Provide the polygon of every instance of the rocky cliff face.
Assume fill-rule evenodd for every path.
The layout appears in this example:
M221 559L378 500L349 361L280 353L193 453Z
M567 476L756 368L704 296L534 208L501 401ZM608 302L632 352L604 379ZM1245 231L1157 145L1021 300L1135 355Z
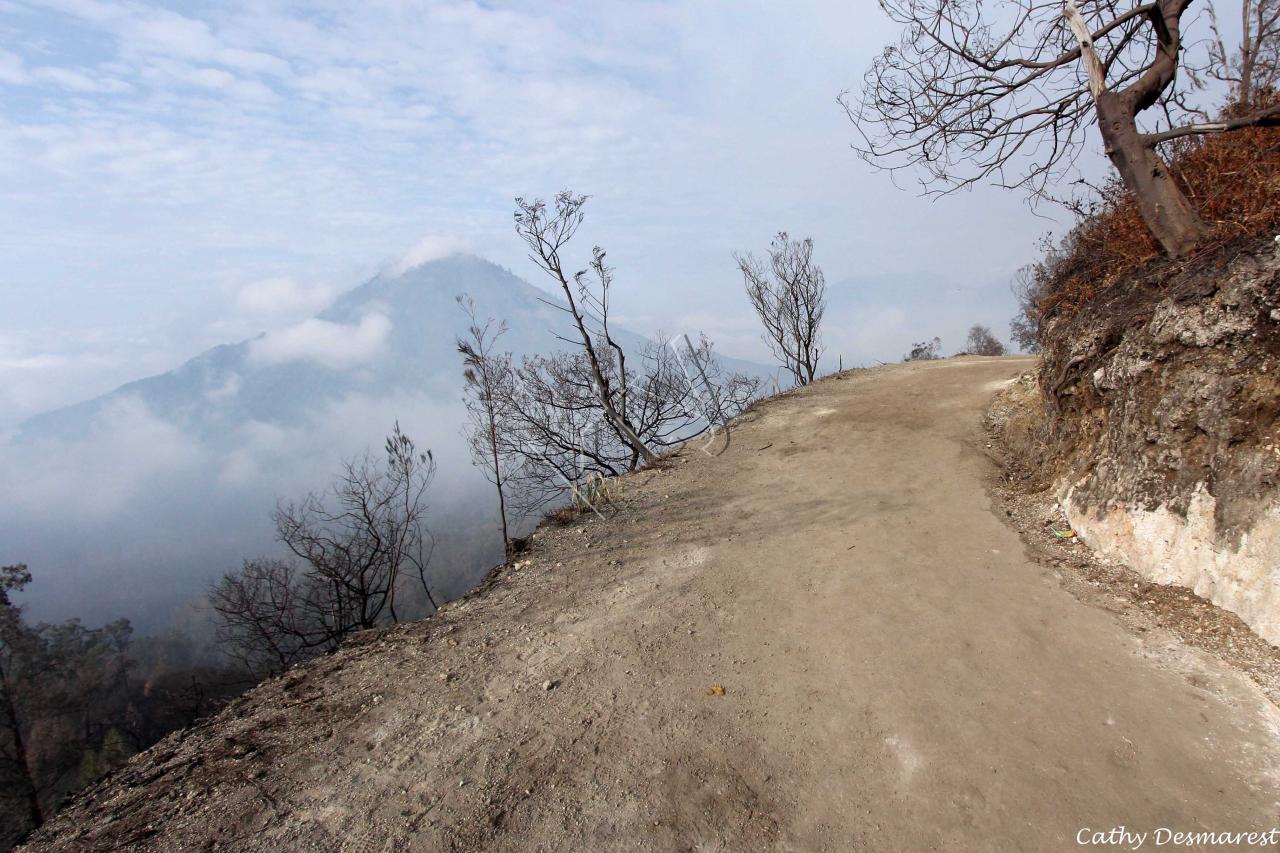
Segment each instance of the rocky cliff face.
M1182 264L1167 262L1111 289L1073 315L1049 319L1039 382L1045 419L1038 433L1039 475L1054 488L1075 530L1089 545L1158 582L1181 584L1239 615L1270 642L1280 643L1280 344L1280 255L1269 239Z

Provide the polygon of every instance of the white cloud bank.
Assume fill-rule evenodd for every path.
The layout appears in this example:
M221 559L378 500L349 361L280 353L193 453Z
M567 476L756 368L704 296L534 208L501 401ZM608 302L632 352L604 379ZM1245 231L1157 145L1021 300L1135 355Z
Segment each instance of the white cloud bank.
M429 235L418 241L396 264L389 268L389 273L394 276L399 276L416 267L450 255L474 250L468 240L458 237Z
M96 415L84 440L72 442L41 437L32 445L10 446L0 443L0 481L24 485L8 494L4 514L28 513L46 519L65 517L72 526L79 521L96 520L124 513L156 493L196 476L208 466L209 452L176 426L156 416L141 400L129 397L113 401Z
M278 331L267 334L251 343L249 356L252 361L261 364L277 364L295 361L311 361L333 369L349 368L369 361L380 352L392 329L391 320L382 313L366 314L357 324L344 324L312 318Z
M256 318L273 318L282 316L313 313L327 305L334 295L332 288L324 285L308 286L288 277L275 277L252 282L243 286L236 292L235 306L238 311Z

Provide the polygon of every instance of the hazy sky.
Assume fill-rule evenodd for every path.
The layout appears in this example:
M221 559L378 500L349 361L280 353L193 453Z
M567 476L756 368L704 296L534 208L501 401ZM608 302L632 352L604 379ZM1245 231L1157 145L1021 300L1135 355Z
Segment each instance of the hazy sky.
M727 353L763 356L730 251L764 247L777 229L814 237L829 283L866 291L832 295L878 305L830 335L848 360L899 357L903 340L940 334L892 308L902 282L972 290L975 317L954 317L954 330L979 320L1006 334L1011 274L1034 257L1037 236L1061 225L1033 216L1018 195L989 188L934 202L917 197L910 177L875 172L849 150L852 130L836 102L893 34L872 0L821 2L296 3L271 1L167 4L106 0L0 1L0 426L170 367L209 346L295 322L377 271L454 248L468 248L536 280L511 229L511 197L548 195L565 186L593 195L583 242L605 244L618 270L617 311L635 329L706 330Z

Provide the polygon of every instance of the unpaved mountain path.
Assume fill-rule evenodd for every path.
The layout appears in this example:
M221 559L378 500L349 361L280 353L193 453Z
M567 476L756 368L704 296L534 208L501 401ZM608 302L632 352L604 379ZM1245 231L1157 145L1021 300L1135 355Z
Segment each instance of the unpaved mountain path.
M80 850L122 845L161 850L615 850L1074 850L1080 829L1270 829L1280 811L1280 714L1245 677L1157 632L1135 635L1111 614L1076 600L1026 556L1019 536L992 513L984 482L992 473L978 421L995 388L1031 364L1027 359L964 359L847 373L762 405L736 425L728 451L712 458L691 447L659 469L632 476L606 522L592 516L538 533L526 565L495 576L482 591L428 620L373 637L265 684L202 728L168 739L82 798L34 841L33 850Z

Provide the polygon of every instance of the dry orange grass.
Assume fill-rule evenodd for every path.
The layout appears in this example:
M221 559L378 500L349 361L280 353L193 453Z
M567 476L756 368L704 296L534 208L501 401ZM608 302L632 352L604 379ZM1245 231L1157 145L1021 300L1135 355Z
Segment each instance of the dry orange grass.
M1280 223L1280 127L1254 128L1187 140L1176 148L1169 159L1169 169L1210 229L1210 234L1196 254L1201 257L1239 238L1246 238L1273 231ZM1035 271L1045 286L1046 297L1040 304L1042 316L1054 310L1069 312L1161 255L1158 245L1147 230L1134 203L1117 178L1107 183L1098 211L1082 220L1057 249L1051 250ZM1267 105L1259 102L1248 111Z

